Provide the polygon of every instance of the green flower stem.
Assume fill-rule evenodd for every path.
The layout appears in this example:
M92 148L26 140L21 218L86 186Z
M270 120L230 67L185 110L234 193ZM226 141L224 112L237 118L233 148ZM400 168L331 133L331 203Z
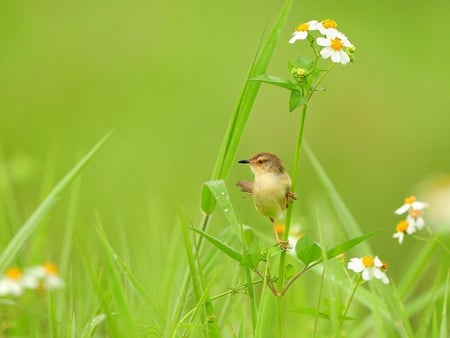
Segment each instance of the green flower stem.
M334 67L335 63L332 63L324 73L320 76L313 89L308 93L307 98L307 102L303 106L300 120L300 124L298 132L293 164L292 175L292 179L291 190L295 192L296 188L298 174L300 162L300 156L303 136L306 117L307 109L312 96L317 90L320 84L333 67ZM284 282L285 266L285 258L286 252L282 252L280 257L279 274L278 289L281 290L283 286ZM288 207L286 218L285 230L282 235L282 240L287 240L290 228L292 213L292 202Z
M226 296L233 296L234 294L241 293L245 293L245 289L249 286L247 284L243 284L238 286L222 292L210 298L210 301L214 301L218 299L222 298ZM183 323L189 319L194 312L198 310L196 305L195 307L188 311L179 321L179 323ZM256 280L251 284L255 285L263 283L263 280Z
M428 238L417 235L413 235L413 237L419 240L427 241L436 243L436 245L440 247L445 253L449 255L450 253L450 249L436 236L434 234L431 229L432 228L426 227L427 232L430 234L431 238Z
M345 318L348 312L348 311L353 299L356 292L356 291L361 284L363 280L361 275L358 275L358 279L353 289L352 293L351 293L346 301L346 305L342 314L342 316L340 324L340 329L342 328Z
M300 162L300 156L304 130L307 110L311 97L317 90L320 84L328 73L334 67L335 63L333 63L328 68L318 79L313 89L308 94L306 103L303 105L297 137L293 166L291 180L292 178L291 190L295 192ZM283 251L280 256L279 273L277 287L278 291L277 294L278 296L276 308L277 312L277 337L283 337L282 324L282 297L296 279L304 273L304 270L288 283L287 287L283 289L283 287L285 280L285 269L286 251ZM285 225L285 230L282 235L282 240L287 240L290 228L292 213L292 202L288 207Z

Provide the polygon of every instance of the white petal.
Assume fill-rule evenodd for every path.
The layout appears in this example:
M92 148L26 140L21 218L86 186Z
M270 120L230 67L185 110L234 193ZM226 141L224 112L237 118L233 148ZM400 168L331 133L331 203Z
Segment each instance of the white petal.
M341 40L343 44L343 46L348 47L353 47L354 49L353 43L352 45L348 39L341 39Z
M415 226L418 230L422 229L425 225L424 219L421 217L417 217L419 218L416 218L415 222Z
M346 52L342 50L341 50L338 52L340 56L340 63L344 65L349 63L350 62L350 58Z
M308 30L311 31L319 30L318 29L318 24L317 20L312 20L308 22L308 26L309 26Z
M358 273L364 270L365 266L363 264L361 259L359 258L352 258L348 264L347 267L348 269L353 270L353 271Z
M325 34L327 38L331 39L338 38L344 41L349 39L342 33L336 29L334 28L329 28L322 34Z
M331 60L336 63L340 63L341 62L341 58L340 53L335 51L331 51Z
M332 53L332 49L330 47L327 47L323 48L320 52L321 56L325 59L329 58L330 57Z
M382 261L377 257L379 256L375 256L374 259L374 265L375 267L379 267L383 266L383 265Z
M372 279L373 277L372 271L370 271L374 268L367 268L362 272L362 276L363 280L364 280L368 281Z
M411 204L412 209L418 210L422 210L427 207L428 207L428 203L424 202L416 201Z
M380 279L381 279L386 285L389 281L385 273L382 271L378 269L373 269L373 274L375 278Z
M410 235L416 232L417 230L415 222L415 220L408 220L408 226L406 230L406 232L409 236Z
M401 207L396 210L395 209L395 214L401 215L402 214L406 212L410 209L410 204L405 204L401 206Z
M404 239L404 232L399 231L401 232L397 232L393 234L393 238L397 238L399 242L399 244L402 244Z
M0 296L4 296L9 294L9 287L8 280L6 278L2 278L4 279L0 280Z
M61 280L59 276L54 275L46 278L45 283L45 287L47 290L51 290L60 288L64 286L64 282Z
M319 30L320 33L324 35L325 35L327 30L324 26L323 28L323 24L320 22L318 22L316 26L316 30Z
M319 46L327 47L331 45L331 40L326 38L320 37L316 39L316 41Z
M23 291L23 289L19 283L11 283L10 287L10 291L11 295L18 297L18 296L22 295Z

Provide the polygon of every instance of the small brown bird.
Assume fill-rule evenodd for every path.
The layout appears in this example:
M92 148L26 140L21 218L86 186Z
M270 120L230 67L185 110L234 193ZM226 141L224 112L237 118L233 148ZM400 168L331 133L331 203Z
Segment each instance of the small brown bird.
M247 160L241 160L237 163L249 164L251 169L254 174L254 182L243 181L239 181L235 184L240 187L242 191L250 193L253 197L255 206L259 213L269 218L273 226L274 233L277 241L284 251L287 247L287 241L280 240L276 227L276 222L284 219L286 210L290 201L296 200L297 196L290 191L291 185L291 180L279 158L274 154L266 152L261 152L255 154Z

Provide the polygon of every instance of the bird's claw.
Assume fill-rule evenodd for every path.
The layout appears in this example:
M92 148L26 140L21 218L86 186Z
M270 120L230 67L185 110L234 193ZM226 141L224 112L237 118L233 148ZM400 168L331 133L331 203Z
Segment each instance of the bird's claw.
M277 240L278 244L283 251L287 251L288 248L290 248L289 245L289 241L281 240Z

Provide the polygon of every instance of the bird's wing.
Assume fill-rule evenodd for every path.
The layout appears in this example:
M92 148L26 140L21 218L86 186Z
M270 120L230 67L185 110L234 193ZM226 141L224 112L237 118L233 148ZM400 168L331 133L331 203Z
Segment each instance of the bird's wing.
M241 191L246 192L252 194L253 192L253 184L252 182L240 180L236 184L237 187L238 185L241 189Z

